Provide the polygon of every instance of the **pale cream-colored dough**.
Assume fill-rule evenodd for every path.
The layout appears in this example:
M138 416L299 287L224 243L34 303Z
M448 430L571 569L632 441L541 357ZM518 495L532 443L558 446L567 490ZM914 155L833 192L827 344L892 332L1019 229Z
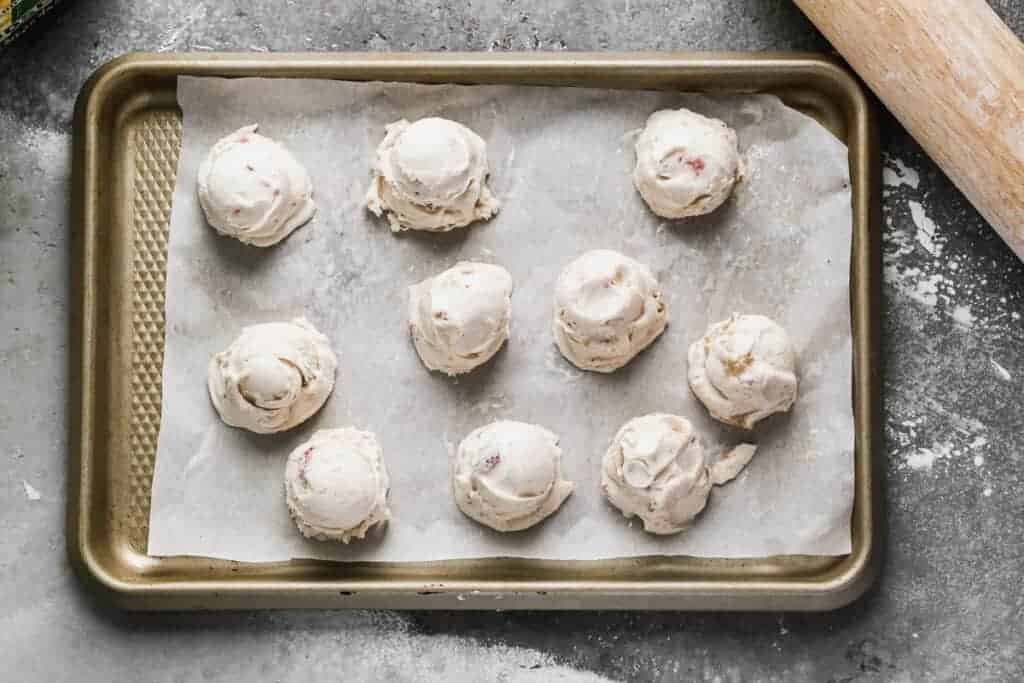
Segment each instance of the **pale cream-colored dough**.
M312 196L312 183L306 170L283 145L256 132L256 124L241 128L217 142L201 165L198 174L198 197L208 223L220 233L254 246L265 247L275 244L312 218L316 209Z
M322 407L334 387L337 359L329 344L328 339L302 317L289 322L268 323L245 327L239 337L225 350L215 355L208 366L208 388L211 399L222 420L229 425L264 434L288 430L305 421Z
M561 452L556 435L537 425L512 421L498 421L475 430L462 441L453 457L452 470L453 493L457 505L463 513L482 524L502 532L517 531L531 527L555 512L574 489L574 485L562 477Z
M293 519L304 536L321 540L336 540L347 544L351 539L361 539L373 525L386 522L391 516L387 503L389 479L381 448L373 433L352 428L317 431L310 440L296 448L289 456L285 471L286 502Z
M603 458L601 488L606 498L628 518L640 517L647 532L662 535L674 534L686 530L706 505L712 486L726 483L736 476L755 454L756 446L749 444L739 445L713 465L709 465L699 437L688 420L676 415L656 413L632 419L619 430Z
M718 119L709 118L685 109L657 111L650 116L635 145L636 163L633 174L634 185L651 210L657 215L672 219L696 216L712 212L725 202L743 173L735 131Z
M622 367L649 345L662 333L667 324L667 310L657 281L647 267L633 259L614 251L601 249L586 252L567 266L556 283L553 328L554 337L559 349L568 360L581 369L607 373Z
M688 381L694 393L705 405L713 417L728 424L749 429L762 419L774 413L788 411L795 402L798 392L798 379L796 373L796 354L785 330L766 316L733 314L729 319L712 325L703 337L690 346L688 357Z
M449 269L409 288L409 328L417 352L426 367L452 376L466 373L483 364L493 357L509 337L513 281L508 271L497 265L472 262L461 262Z
M443 118L431 117L410 123L403 119L387 126L385 137L378 147L373 172L373 180L366 194L366 207L377 216L387 214L392 231L413 230L444 232L492 217L498 211L500 203L492 194L487 183L489 172L485 141L466 126Z

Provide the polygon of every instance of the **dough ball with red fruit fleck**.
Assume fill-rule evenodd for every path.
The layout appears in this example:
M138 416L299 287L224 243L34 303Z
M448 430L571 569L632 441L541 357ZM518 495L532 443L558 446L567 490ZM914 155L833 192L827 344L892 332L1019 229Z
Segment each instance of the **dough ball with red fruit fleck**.
M743 174L735 131L721 120L706 117L685 109L657 111L650 116L635 145L636 165L633 174L634 185L650 209L661 217L673 219L697 216L712 212L725 202Z

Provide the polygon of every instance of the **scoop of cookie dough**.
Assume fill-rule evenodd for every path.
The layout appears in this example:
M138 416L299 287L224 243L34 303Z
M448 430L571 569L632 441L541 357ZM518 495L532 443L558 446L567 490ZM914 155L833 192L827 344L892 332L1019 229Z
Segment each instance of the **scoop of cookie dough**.
M308 173L282 144L256 133L257 125L250 125L239 129L216 143L200 166L198 177L198 197L207 220L220 234L236 238L246 244L263 247L275 244L312 218L316 209L312 196L312 184Z
M533 526L556 511L573 490L574 485L563 478L561 468L561 452L556 435L537 425L512 421L498 421L475 430L464 439L455 453L452 469L453 492L457 506L463 513L480 523L499 531L517 531Z
M304 536L321 540L336 540L347 544L350 540L363 538L369 528L390 518L387 502L389 479L382 457L382 452L374 433L348 428L317 431L309 441L301 445L290 454L285 471L286 502L293 519Z
M784 329L769 318L759 315L733 315L728 319L710 326L705 335L690 346L688 357L688 379L692 390L717 420L750 430L760 420L774 413L788 411L797 398L798 384L795 368L795 352Z
M366 207L377 216L386 214L393 231L412 230L444 232L467 225L475 221L488 219L498 211L499 203L486 184L489 173L485 142L475 133L463 125L443 118L431 117L410 123L403 119L387 126L385 138L378 147L372 182L366 196Z
M635 145L636 163L633 175L634 185L651 210L657 215L672 219L702 215L714 211L728 198L742 174L736 133L723 122L685 109L657 111L650 116Z
M689 527L692 521L704 508L713 485L724 484L736 476L753 456L756 446L744 443L712 465L708 464L702 444L689 421L676 415L656 413L632 419L618 431L603 459L601 488L606 498L628 518L640 517L647 532L662 535L678 533Z
M409 288L409 328L416 349L425 366L431 370L438 370L452 376L469 372L492 358L508 338L511 314L512 279L508 271L498 265L470 262L461 262L449 269Z
M229 425L264 434L283 431L296 426L312 416L326 401L334 386L337 360L328 343L328 339L302 317L289 322L267 323L244 328L240 336L225 350L217 354L208 366L208 388L211 399L222 420Z
M609 373L625 365L662 333L667 323L667 313L657 281L647 267L633 259L611 250L594 250L585 253L567 266L556 283L553 327L555 340L561 352L568 360L581 369Z

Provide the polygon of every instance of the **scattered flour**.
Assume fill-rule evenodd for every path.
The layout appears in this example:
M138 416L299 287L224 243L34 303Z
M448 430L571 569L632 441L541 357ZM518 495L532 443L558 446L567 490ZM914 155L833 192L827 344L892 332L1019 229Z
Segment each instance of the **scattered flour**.
M933 220L928 216L922 204L916 201L910 200L908 204L910 208L912 219L917 229L915 237L918 243L929 253L934 256L941 256L943 245L941 240L937 234L937 227Z
M1005 381L1012 381L1012 375L1001 365L995 360L990 358L990 364L992 365L993 369L998 377Z
M927 398L915 405L914 412L918 414L906 419L894 420L890 425L896 470L931 471L939 460L948 460L951 467L959 467L972 462L978 469L984 465L989 440L987 436L988 426L975 418L962 415L946 407L934 398ZM940 423L947 429L944 438L928 447L918 447L923 435L919 435L919 429Z
M602 676L560 664L549 654L528 648L501 644L483 645L471 639L444 635L420 636L409 631L409 622L402 618L390 622L383 628L370 628L356 634L356 639L365 649L355 648L362 656L327 654L328 649L315 632L308 632L290 642L290 646L298 651L321 652L319 666L309 670L315 679L318 672L332 680L340 668L348 673L344 678L355 680L380 680L393 677L395 671L422 671L424 679L454 681L481 681L481 672L486 671L488 680L524 682L560 681L566 683L601 683L610 680ZM346 629L346 639L353 633L353 629ZM344 659L344 667L339 667L339 659Z
M891 216L887 216L886 221L888 229L886 236L886 246L887 250L883 255L883 261L887 264L899 264L902 257L913 252L914 248L909 235L906 231L893 227L893 220Z
M934 225L926 216L922 206L920 210L925 225L930 227L932 231L918 229L914 235L905 230L893 228L891 216L887 220L890 230L887 234L883 273L885 281L896 289L899 294L933 309L942 301L948 303L949 297L944 293L953 290L953 281L938 267L941 262L937 259L909 267L902 265L903 257L912 254L919 244L934 256L940 253L941 246L935 236ZM910 203L921 207L917 202Z
M183 35L187 33L198 22L204 21L207 17L207 7L200 5L191 12L186 14L182 17L160 37L160 41L156 49L157 52L167 52L187 46L187 40L182 40ZM250 49L254 49L250 45Z
M928 306L935 307L938 301L939 285L943 283L944 279L941 274L935 274L923 278L918 281L915 286L907 291L907 295L911 298L920 302Z
M961 333L974 334L980 329L989 334L1000 334L1021 319L1021 313L1015 309L1021 301L992 297L988 279L971 277L970 265L975 258L965 244L959 241L952 246L948 237L928 214L922 194L918 194L911 183L902 183L909 188L904 191L910 195L904 205L908 208L909 220L901 210L886 216L886 229L884 234L883 269L884 281L899 297L923 305L922 316L948 316ZM1001 366L994 362L992 366L998 376L1007 381L1013 378L1000 371Z
M970 307L962 305L959 305L954 308L952 316L953 320L958 324L968 328L972 327L975 321L975 317L972 315Z
M901 159L893 157L888 159L889 164L883 170L883 182L887 187L896 188L902 185L905 185L913 189L918 189L920 181L920 176L916 170L907 166Z
M887 281L895 286L899 293L926 306L934 308L939 303L940 285L948 285L949 281L940 273L926 275L918 268L911 268L901 269L894 265L886 265L884 269L884 276Z
M904 458L904 462L900 465L900 469L908 468L919 471L930 471L937 460L948 458L953 453L954 449L953 443L948 442L943 443L933 444L931 448L920 448Z
M9 130L20 130L19 146L31 151L31 163L34 169L26 165L18 170L27 172L31 170L38 172L42 169L65 169L67 164L65 159L70 142L69 135L39 127L28 126L5 112L0 111L0 125ZM0 156L0 169L14 168L15 158Z
M22 480L22 484L26 498L30 501L39 501L42 497L39 491L26 481Z
M487 680L508 683L607 683L611 679L561 662L548 652L523 646L483 643L472 637L418 633L410 616L378 610L297 611L251 614L245 623L259 625L254 631L257 641L265 646L253 648L251 656L239 657L235 647L212 647L207 635L215 622L200 616L198 626L176 639L173 646L185 652L190 644L196 656L191 669L179 677L158 668L147 680L157 681L213 679L245 681L337 680L393 682L419 680L464 683ZM67 618L66 600L48 598L33 604L28 600L15 601L15 610L5 610L0 637L0 652L7 653L17 644L56 642L65 651L78 645L83 636L78 632L54 634L53 624ZM58 658L41 656L46 648L32 649L27 657L11 659L11 663L31 662L34 680L67 680L67 665ZM122 629L119 649L126 652L144 650L154 642L144 629Z
M905 461L905 465L915 470L931 470L935 461L939 456L933 451L927 448L923 448L906 457Z

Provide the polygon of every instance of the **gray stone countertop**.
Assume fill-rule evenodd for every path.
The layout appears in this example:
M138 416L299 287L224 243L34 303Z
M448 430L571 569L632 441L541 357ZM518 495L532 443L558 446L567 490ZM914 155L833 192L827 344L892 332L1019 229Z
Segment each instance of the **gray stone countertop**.
M18 681L448 680L995 681L1024 680L1024 430L1024 267L894 120L883 114L884 190L884 393L888 539L882 576L873 591L853 605L830 614L521 613L281 612L152 615L119 613L88 596L71 573L64 554L69 242L69 158L72 103L87 74L108 59L132 50L479 50L830 49L789 0L373 0L191 2L184 0L66 0L60 10L0 54L0 577L0 671ZM994 0L992 5L1019 35L1024 34L1024 0Z

